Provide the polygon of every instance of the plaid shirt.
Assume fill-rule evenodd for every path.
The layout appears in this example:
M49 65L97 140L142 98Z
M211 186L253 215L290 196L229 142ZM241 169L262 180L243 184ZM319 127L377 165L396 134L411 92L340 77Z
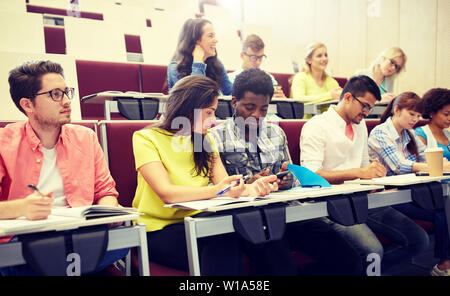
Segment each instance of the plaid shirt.
M413 130L409 130L411 135L413 136L418 148L419 157L410 153L407 149L407 146L411 139L406 130L402 130L401 140L397 131L394 126L390 117L384 123L377 126L371 131L368 142L369 148L369 153L371 160L375 160L383 164L387 170L387 176L397 174L404 174L412 172L413 163L425 161L424 152L426 147L415 134Z
M234 118L228 118L226 121L212 129L211 133L214 137L224 165L229 175L241 174L250 177L267 169L268 168L271 173L275 174L279 172L284 162L292 163L288 148L286 136L284 132L279 126L265 121L261 123L257 143L245 141L245 131L235 122ZM295 181L294 186L299 185Z

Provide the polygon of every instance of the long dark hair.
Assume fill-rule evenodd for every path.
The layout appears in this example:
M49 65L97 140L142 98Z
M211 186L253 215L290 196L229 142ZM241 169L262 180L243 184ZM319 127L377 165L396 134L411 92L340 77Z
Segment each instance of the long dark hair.
M424 110L424 105L423 101L416 93L412 92L403 92L390 102L380 119L380 123L384 123L388 118L394 115L394 110L395 106L398 106L399 110L405 109L414 111L423 114ZM407 145L407 149L409 153L418 156L418 150L417 145L413 136L407 128L406 131L411 140Z
M183 130L176 125L176 118L187 118L190 123L190 127L194 127L194 114L195 110L206 108L212 105L219 94L219 87L217 83L210 78L199 75L190 75L179 80L172 88L169 93L169 97L166 106L166 112L163 121L156 126L166 131L174 133ZM191 128L190 132L194 148L193 157L195 165L194 170L197 176L209 176L212 161L211 144L205 135L196 133ZM202 149L196 149L197 143L201 144Z
M191 75L192 69L193 58L192 54L196 44L202 37L204 25L211 22L205 19L188 19L184 24L180 33L176 50L173 56L172 60L177 62L178 79L186 76ZM206 76L217 82L220 86L223 68L217 58L217 50L216 52L216 56L208 57L205 62L207 66L206 69Z

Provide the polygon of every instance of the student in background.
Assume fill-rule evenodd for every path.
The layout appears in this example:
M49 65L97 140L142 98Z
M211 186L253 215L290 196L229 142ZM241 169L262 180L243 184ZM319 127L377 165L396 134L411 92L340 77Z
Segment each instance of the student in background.
M138 178L138 183L133 205L143 214L139 221L146 224L149 244L149 257L151 261L177 269L188 270L188 262L185 233L184 217L196 215L200 212L164 207L164 204L215 198L220 191L229 186L233 186L224 196L237 197L245 195L263 196L278 188L275 175L260 178L251 184L245 184L241 175L228 176L217 151L216 143L207 130L214 122L218 102L219 86L213 80L203 76L191 75L178 81L170 91L165 118L159 125L135 132L133 136L133 146ZM263 275L295 275L297 271L293 261L277 256L277 243L265 243L258 245L247 244L234 233L198 239L201 275L238 275L242 273L241 266L241 251L248 253L251 266L257 266L256 270Z
M206 76L212 79L220 85L220 90L223 95L227 95L231 94L232 84L228 77L227 72L217 56L217 52L216 47L217 41L213 26L210 21L203 19L188 19L184 24L180 33L176 50L167 70L167 77L169 89L180 79L186 76L193 75L199 75Z
M442 148L444 152L443 155L447 161L450 161L450 132L448 129L450 126L450 90L442 88L434 88L425 93L423 97L425 108L424 113L421 115L426 119L430 119L429 124L416 128L415 132L423 143L429 147L438 147Z
M115 183L111 176L95 133L86 127L71 124L71 101L75 90L67 86L64 79L62 66L50 61L27 62L10 71L9 77L10 93L17 108L27 116L29 120L10 124L0 130L0 201L0 219L13 219L24 215L29 220L46 219L50 212L52 206L66 206L73 207L86 206L94 204L112 206L118 206ZM108 251L97 269L100 270L127 255L128 249ZM0 269L2 275L33 275L34 273L27 264ZM39 195L26 185L33 183L44 195ZM4 242L11 238L2 238L0 242Z
M424 152L426 148L414 133L413 128L420 118L424 108L423 100L413 92L405 92L401 94L390 103L383 114L378 125L372 130L368 141L370 157L382 163L387 168L387 175L404 174L421 171L427 171L428 169L425 159ZM446 218L444 210L436 211L432 211L423 209L411 203L392 206L396 209L409 217L434 222L436 242L435 247L435 256L441 259L440 263L435 266L430 274L435 275L450 276L450 241ZM450 170L450 161L444 164L444 170Z
M339 99L342 90L337 81L326 72L326 68L329 60L326 46L322 43L317 42L309 45L306 50L306 55L303 62L303 66L300 72L295 75L292 81L291 90L291 98L300 99L311 101L312 103L316 103L328 100L335 99L335 100Z
M242 52L239 54L242 60L242 64L241 68L233 72L228 74L229 80L233 83L237 76L243 71L247 69L254 68L260 68L261 64L267 57L264 53L265 44L261 38L254 34L250 34L245 40L243 44ZM274 93L273 97L285 98L286 97L283 91L274 77L270 73L266 72L270 77L272 81L274 88Z
M369 158L367 142L367 129L364 119L370 112L376 101L381 100L379 89L374 81L366 76L357 76L351 78L344 87L338 106L330 106L327 112L314 117L305 124L302 130L300 141L301 155L301 164L307 168L323 177L332 184L337 184L349 180L360 178L368 179L378 177L383 177L386 173L386 168L379 162L369 162ZM384 272L394 265L407 260L426 249L428 245L428 237L425 231L410 219L393 208L388 206L369 210L367 223L350 226L346 226L330 221L330 225L339 233L348 240L361 255L361 259L365 261L369 253L376 253L383 257L381 267ZM373 231L381 234L389 239L392 243L385 248L380 244Z
M353 75L366 75L372 78L376 83L379 87L382 99L381 102L389 103L396 96L393 94L394 88L394 84L395 80L400 73L404 71L407 58L403 50L398 47L392 47L387 49L386 49L378 55L378 56L370 65L368 69L359 70Z
M271 78L266 72L257 68L250 68L237 75L233 85L232 98L232 105L234 109L234 116L212 129L212 133L219 148L221 158L229 174L242 174L251 177L246 183L251 183L265 176L285 171L288 163L292 163L289 152L285 132L277 125L266 122L265 118L270 101L274 92ZM283 248L278 249L276 256L283 258L292 256L290 248L302 250L315 259L315 263L302 270L302 274L311 275L363 275L362 265L358 255L351 246L342 237L332 230L322 218L318 218L294 223L288 223L285 238L290 244L285 243ZM278 180L278 188L283 189L288 189L300 183L290 174Z

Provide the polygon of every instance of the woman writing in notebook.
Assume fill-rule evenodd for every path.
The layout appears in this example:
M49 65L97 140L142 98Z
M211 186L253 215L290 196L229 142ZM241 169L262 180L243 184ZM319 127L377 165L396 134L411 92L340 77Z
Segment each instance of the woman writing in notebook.
M369 148L369 154L371 158L383 164L387 170L387 175L405 174L429 170L424 156L425 146L412 129L415 126L424 110L423 100L419 96L412 92L404 92L394 99L390 103L381 117L380 124L371 131L368 142ZM395 205L393 207L409 217L415 219L430 221L434 223L435 227L436 240L435 249L435 256L441 259L440 263L435 266L431 272L432 275L450 275L450 241L446 218L443 210L430 211L419 207L411 203ZM444 170L450 170L450 162L444 163Z
M217 41L214 29L210 21L203 19L188 19L184 24L180 33L176 50L168 67L167 74L168 85L169 89L180 79L189 75L202 75L210 78L220 85L220 90L223 95L231 95L232 85L229 79L226 71L223 65L218 58L216 48Z
M132 205L144 214L138 221L146 224L149 243L149 257L151 261L181 270L188 270L188 263L184 224L184 217L196 215L200 212L163 207L167 204L214 198L227 187L232 186L223 196L236 197L246 195L263 196L278 188L275 175L264 177L249 185L244 183L241 175L228 176L219 156L213 137L209 136L208 129L215 120L215 112L218 103L219 85L208 77L192 75L179 80L170 91L165 118L160 124L135 132L133 136L133 146L138 178L136 193ZM272 275L296 274L295 263L281 259L269 259L270 253L277 254L276 246L279 242L266 243L254 248L248 243L244 242L234 233L202 238L198 241L201 271L202 275L241 275L241 251L250 250L250 265L257 264L259 272Z
M442 88L434 88L424 94L423 98L425 106L425 111L422 118L430 119L429 124L416 128L415 131L419 138L423 143L429 147L438 147L443 149L443 155L446 161L450 161L450 132L448 129L450 126L450 90Z

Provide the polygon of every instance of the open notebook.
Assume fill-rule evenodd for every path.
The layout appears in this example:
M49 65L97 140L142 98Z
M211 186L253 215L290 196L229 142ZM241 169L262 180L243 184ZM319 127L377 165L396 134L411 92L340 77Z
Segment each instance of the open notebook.
M138 214L137 210L133 208L115 207L102 206L98 205L92 205L94 206L89 206L73 208L56 207L52 209L52 213L46 219L38 220L29 220L24 217L19 217L15 219L10 219L0 220L0 236L12 234L27 233L33 231L39 231L54 230L59 227L64 228L65 225L72 225L72 227L77 227L89 224L95 224L112 223L116 222L134 220L138 218Z
M71 208L65 207L56 207L52 208L51 214L55 216L75 217L89 219L113 216L129 214L137 214L137 208L127 207L117 207L97 205L93 205L91 206L87 206Z
M263 200L278 199L300 199L299 194L312 191L322 190L327 188L300 187L296 187L288 190L273 192L270 194L263 197L247 196L236 198L222 196L206 200L202 200L185 202L170 204L166 204L165 207L186 209L193 210L204 210L227 204L251 202Z

